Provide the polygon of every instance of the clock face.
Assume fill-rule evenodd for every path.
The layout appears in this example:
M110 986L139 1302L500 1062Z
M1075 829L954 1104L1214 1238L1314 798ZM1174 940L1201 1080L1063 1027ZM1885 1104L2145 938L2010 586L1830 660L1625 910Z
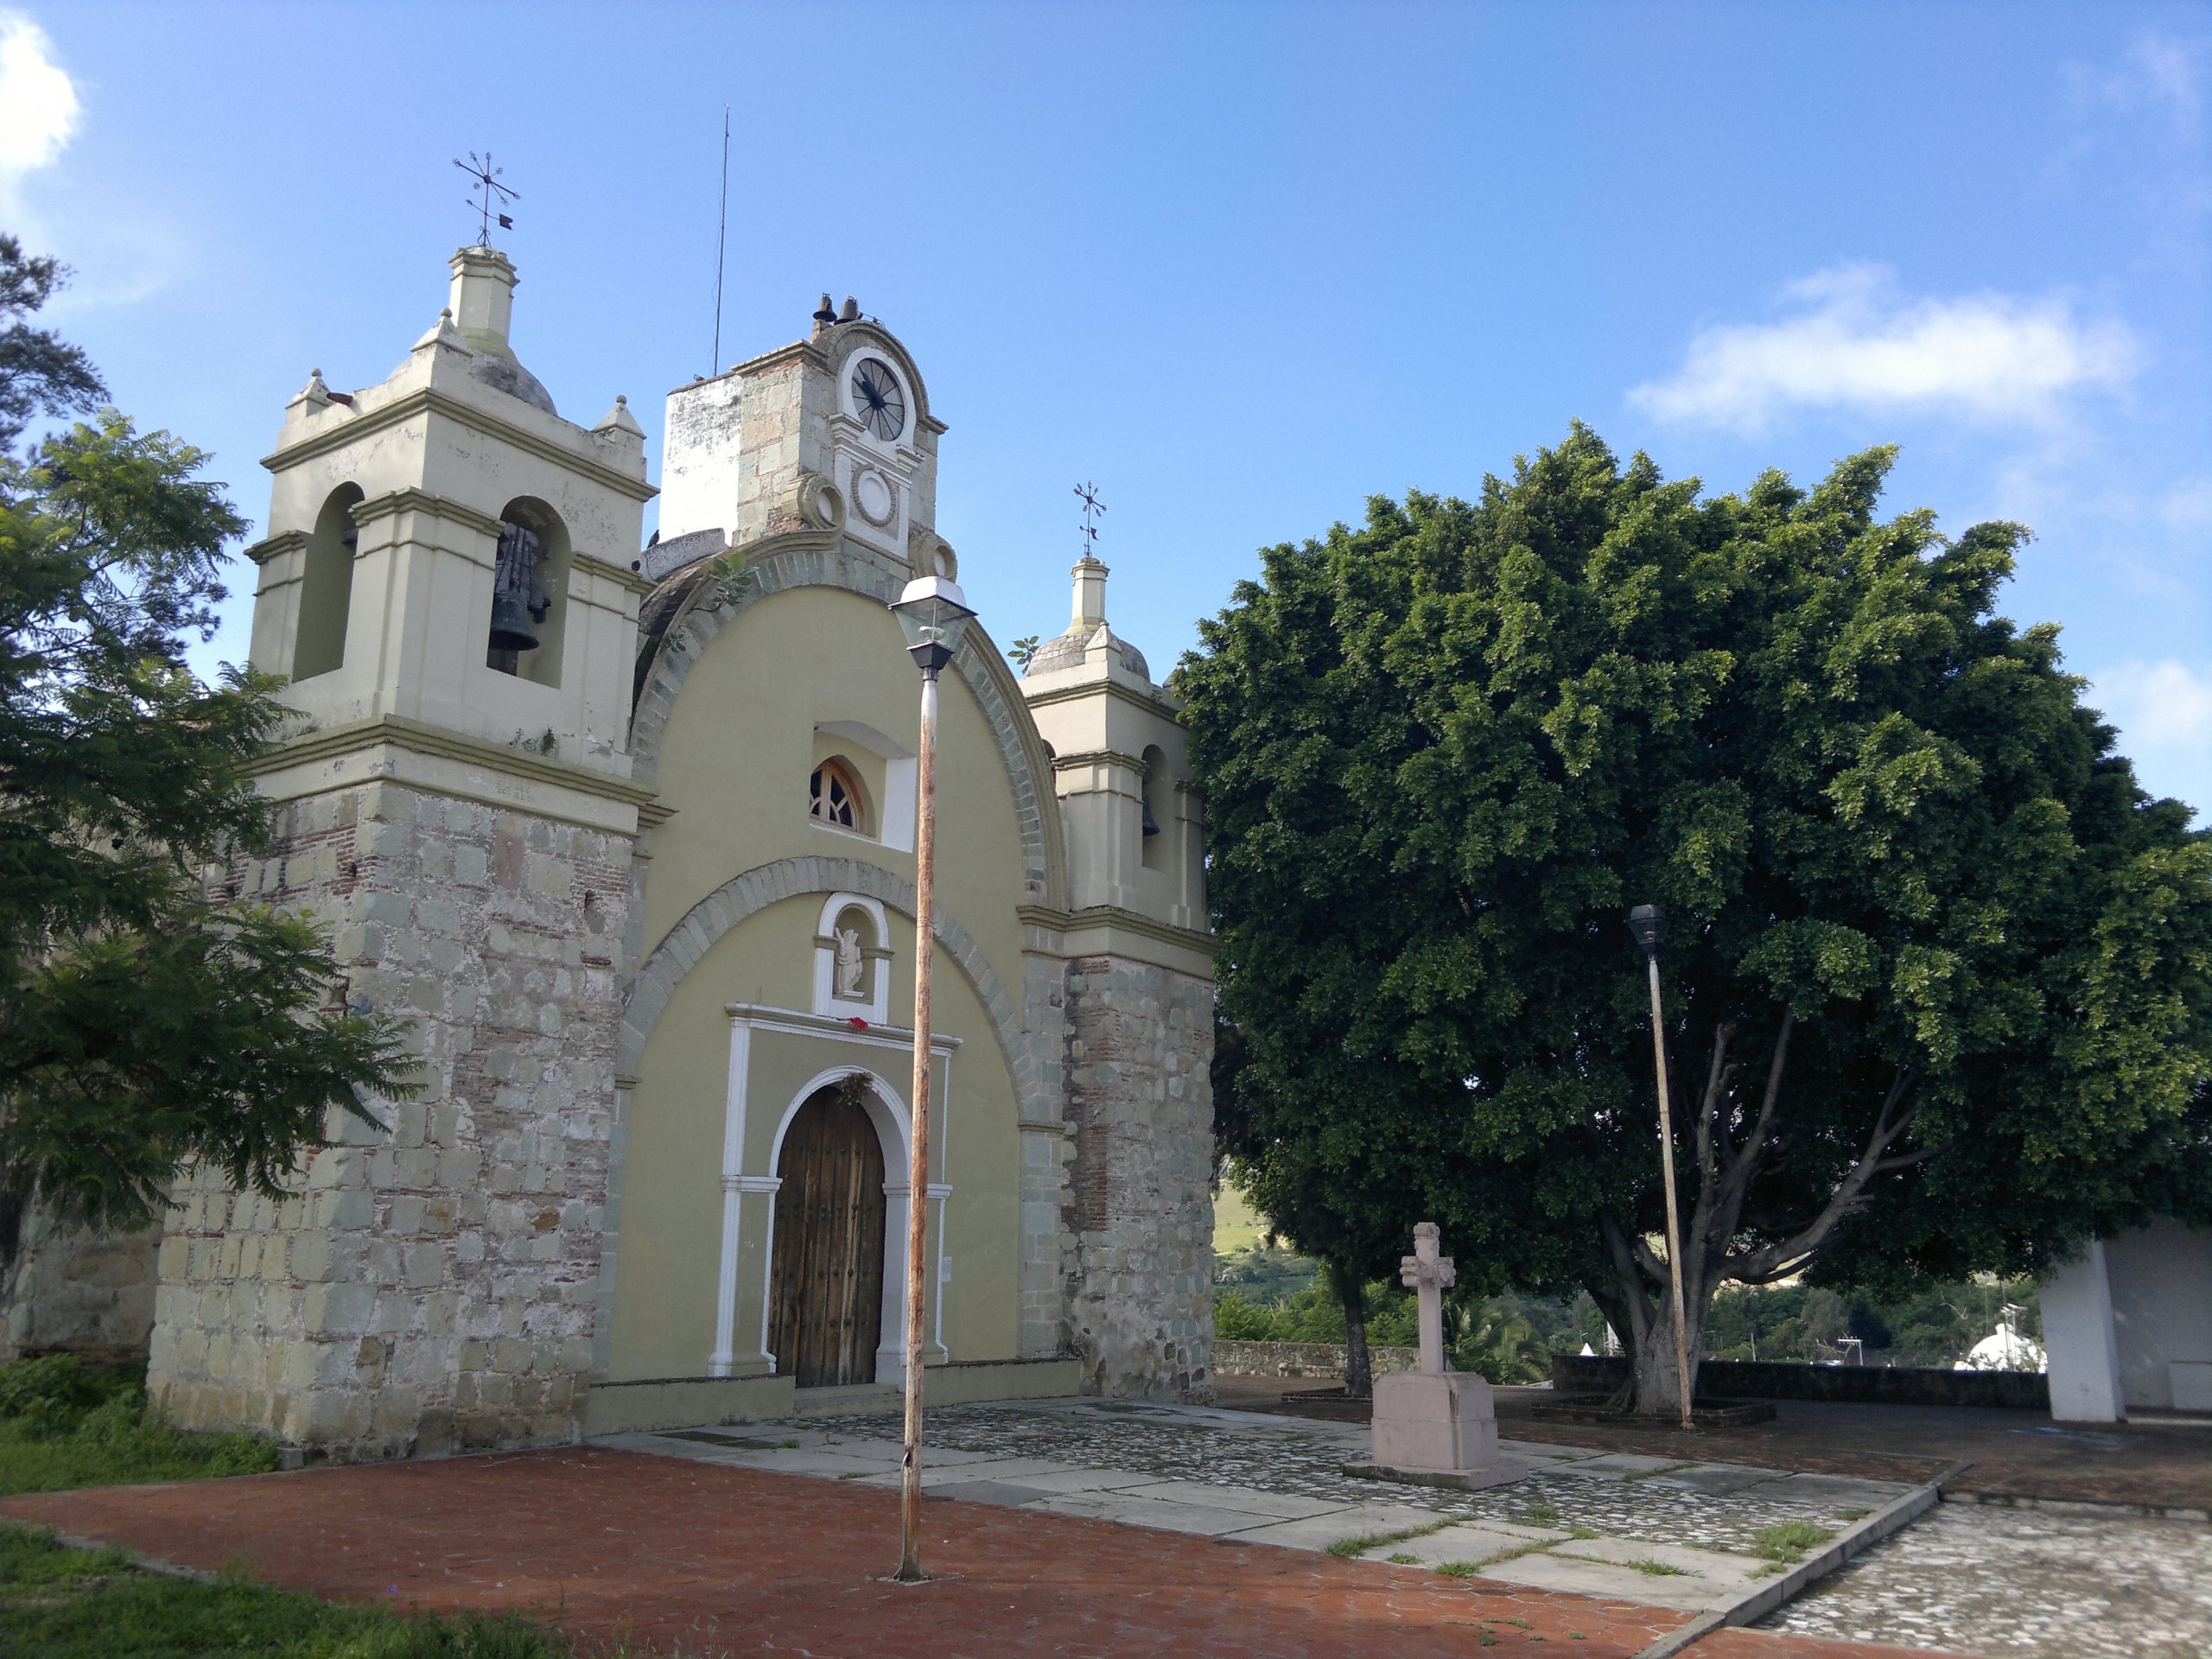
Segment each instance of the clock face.
M903 430L907 412L903 389L884 364L873 359L861 361L853 372L851 385L855 407L863 424L878 439L887 442L897 438Z

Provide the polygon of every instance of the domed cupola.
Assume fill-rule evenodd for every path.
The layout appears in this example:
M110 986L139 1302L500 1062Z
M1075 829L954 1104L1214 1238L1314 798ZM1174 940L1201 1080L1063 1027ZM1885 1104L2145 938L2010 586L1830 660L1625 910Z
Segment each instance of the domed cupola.
M543 385L517 359L509 340L513 289L518 280L513 265L499 250L479 245L460 250L453 256L450 310L455 328L475 358L467 369L472 378L552 415L558 415L555 404Z
M1080 665L1093 650L1109 652L1109 658L1141 679L1149 682L1148 666L1141 651L1112 632L1105 620L1103 594L1109 567L1088 554L1073 568L1074 587L1071 626L1064 633L1039 645L1024 669L1025 679Z

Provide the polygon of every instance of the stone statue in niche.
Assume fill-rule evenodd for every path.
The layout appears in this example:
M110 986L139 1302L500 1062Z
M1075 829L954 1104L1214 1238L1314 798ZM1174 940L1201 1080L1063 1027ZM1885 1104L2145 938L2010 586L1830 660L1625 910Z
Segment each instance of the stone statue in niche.
M511 521L504 524L496 555L493 600L487 654L487 665L504 672L517 673L520 652L539 648L540 642L533 625L546 620L551 600L543 589L537 572L542 553L539 536L526 527Z
M865 996L862 983L864 963L857 930L841 926L836 930L835 943L834 987L836 995L843 998L860 999Z

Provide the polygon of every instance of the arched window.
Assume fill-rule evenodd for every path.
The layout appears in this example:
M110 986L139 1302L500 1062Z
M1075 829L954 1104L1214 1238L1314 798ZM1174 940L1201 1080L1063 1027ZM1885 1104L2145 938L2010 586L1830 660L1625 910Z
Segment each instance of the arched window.
M365 498L359 485L346 484L334 490L323 505L305 550L291 677L296 682L331 671L342 665L350 604L350 588L359 532L352 521L351 508Z
M864 797L855 770L840 757L832 757L821 762L812 772L810 786L810 815L817 820L858 833L868 833Z

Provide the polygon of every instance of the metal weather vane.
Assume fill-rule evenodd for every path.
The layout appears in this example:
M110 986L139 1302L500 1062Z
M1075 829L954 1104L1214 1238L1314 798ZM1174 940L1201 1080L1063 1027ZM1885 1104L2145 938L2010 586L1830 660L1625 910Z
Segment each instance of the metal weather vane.
M513 219L506 213L499 210L520 199L518 193L497 181L505 169L493 166L492 154L488 150L480 156L472 150L466 163L455 157L453 163L476 181L477 188L466 204L480 213L480 232L478 245L489 245L489 231L494 219L501 229L513 229Z
M1107 507L1097 498L1094 484L1086 483L1075 487L1074 492L1084 503L1082 558L1096 560L1095 544L1098 531L1094 521L1094 515L1103 515Z

